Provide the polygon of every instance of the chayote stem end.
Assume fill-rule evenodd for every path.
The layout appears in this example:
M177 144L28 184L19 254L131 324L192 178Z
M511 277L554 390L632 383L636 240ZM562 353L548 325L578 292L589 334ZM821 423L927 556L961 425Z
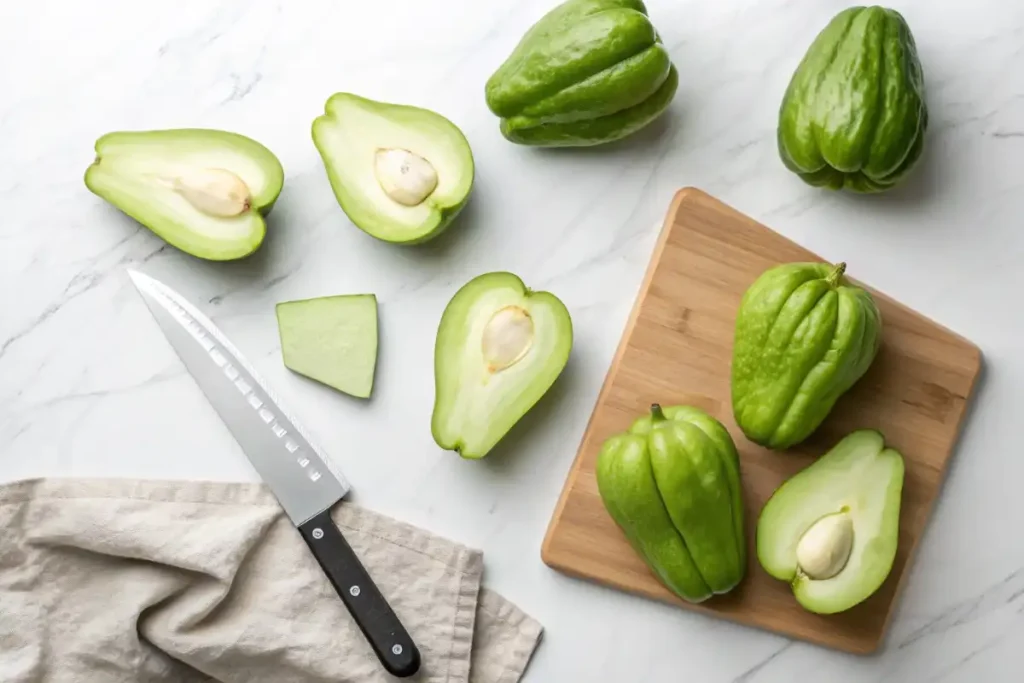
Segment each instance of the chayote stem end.
M833 288L837 287L846 269L846 262L840 262L826 278L826 282Z
M659 403L653 403L651 406L652 422L656 423L663 421L667 419Z

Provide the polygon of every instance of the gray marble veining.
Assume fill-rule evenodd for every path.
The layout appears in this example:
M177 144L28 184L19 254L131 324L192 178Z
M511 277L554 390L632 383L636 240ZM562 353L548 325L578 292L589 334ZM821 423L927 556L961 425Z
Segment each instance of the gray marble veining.
M681 72L680 90L667 115L631 139L599 150L532 151L505 142L483 101L483 83L527 28L554 0L380 0L373 2L210 0L77 3L5 2L0 12L0 155L0 480L51 474L254 480L253 473L149 319L124 272L129 266L163 279L204 308L287 400L353 480L358 501L486 550L488 581L546 624L546 637L527 675L527 681L861 682L1020 681L1024 676L1024 514L1016 488L1024 476L1018 427L1022 408L1024 314L1017 301L1024 279L1024 3L1007 0L894 0L914 30L925 71L932 126L923 163L904 187L885 196L853 197L808 188L782 167L773 133L780 96L807 43L844 3L837 0L767 0L759 3L649 0L648 7ZM978 343L987 366L952 467L913 566L883 651L869 657L846 656L558 576L540 562L539 544L640 282L662 217L676 189L699 186L818 253L850 264L850 272ZM81 180L98 136L110 130L212 126L246 133L272 148L286 168L286 185L270 219L270 236L261 251L244 262L213 264L180 253L88 192ZM493 268L512 270L533 287L557 292L572 312L577 339L569 367L555 389L486 463L466 463L438 450L430 438L433 335L444 304L464 281ZM478 163L472 203L446 235L423 247L405 248L379 243L351 226L335 202L308 131L327 97L338 90L434 108L463 127ZM273 305L279 300L344 292L375 292L380 302L382 350L373 400L353 401L288 373L280 361Z

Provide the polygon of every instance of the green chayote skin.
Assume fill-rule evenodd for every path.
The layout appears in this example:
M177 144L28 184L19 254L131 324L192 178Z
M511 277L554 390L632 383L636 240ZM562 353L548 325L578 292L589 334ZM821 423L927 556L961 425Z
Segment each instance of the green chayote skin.
M866 373L879 349L881 334L881 315L872 297L866 290L844 283L845 264L795 263L773 267L761 275L744 294L735 322L731 383L734 418L748 439L771 449L784 449L802 442L818 428L838 399Z
M732 438L722 424L700 409L688 406L654 407L650 415L637 419L628 431L611 436L602 446L596 469L597 484L606 509L654 574L675 594L694 604L732 589L745 577L747 552L744 530L744 512L738 455Z
M777 134L779 151L784 164L810 185L866 193L881 192L898 184L916 164L922 152L928 120L923 75L914 39L904 18L894 10L873 6L849 8L837 14L815 39L791 79L780 108Z
M638 131L659 116L669 105L678 87L678 75L641 0L568 0L546 14L526 32L511 54L486 83L487 107L501 119L500 130L504 137L517 144L552 147L591 146L617 140Z

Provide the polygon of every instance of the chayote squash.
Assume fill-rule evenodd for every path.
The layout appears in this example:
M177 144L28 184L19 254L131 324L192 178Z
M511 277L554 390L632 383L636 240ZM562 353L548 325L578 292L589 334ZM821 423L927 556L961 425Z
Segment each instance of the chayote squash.
M500 129L505 138L519 144L551 147L596 145L622 138L646 126L665 110L677 91L678 75L641 0L568 0L547 13L527 31L511 54L486 82L486 102L490 110L501 118Z
M811 185L860 192L881 192L899 183L916 164L922 152L928 120L923 75L914 39L904 18L894 10L873 6L849 8L837 14L817 36L790 80L780 108L777 134L779 151L785 166Z
M603 445L597 461L596 476L600 495L608 512L655 575L673 592L688 602L701 602L713 595L731 591L745 576L747 551L744 533L744 508L737 451L729 433L718 421L700 409L687 406L653 407L650 415L637 419L628 431L611 436Z
M731 376L731 393L735 421L749 440L773 449L783 449L802 442L816 430L839 398L863 376L877 355L881 336L881 315L871 295L865 290L844 282L845 264L793 263L769 268L745 292L736 318Z

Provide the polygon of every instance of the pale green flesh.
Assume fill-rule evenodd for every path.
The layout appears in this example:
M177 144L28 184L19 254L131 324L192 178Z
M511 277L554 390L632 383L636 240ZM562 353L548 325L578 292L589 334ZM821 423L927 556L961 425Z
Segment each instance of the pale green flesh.
M97 160L86 170L85 183L89 189L144 225L167 242L188 254L212 260L227 260L249 255L261 245L266 231L263 214L275 201L283 186L283 169L274 155L255 141L236 134L213 130L186 129L180 130L111 133L100 138L96 144ZM252 196L252 207L238 216L224 218L210 215L199 210L172 187L174 178L190 169L219 168L233 172L247 185Z
M511 273L497 272L478 276L465 285L448 304L440 322L435 347L435 400L432 419L432 431L435 441L443 448L457 451L465 458L480 458L487 454L508 431L546 392L566 365L572 344L572 326L568 312L559 299L549 293L528 291L522 281ZM482 336L485 327L495 313L506 306L518 306L529 314L533 322L533 340L525 355L507 368L490 371L482 349Z
M828 614L846 610L864 600L878 589L890 572L898 544L899 518L904 470L903 457L895 450L885 448L882 435L875 430L860 430L849 435L811 465L789 479L772 495L760 514L757 530L757 555L764 569L774 577L791 583L796 600L809 611ZM853 548L844 568L834 577L822 580L812 580L797 569L796 547L804 533L820 518L846 509L854 528Z
M332 188L339 203L352 222L368 233L382 240L394 242L417 242L439 232L467 200L474 179L474 162L468 142L460 130L448 120L435 112L415 107L377 102L346 93L337 93L326 102L325 114L316 118L312 127L312 137L325 165ZM424 158L433 166L438 178L437 187L421 204L406 206L395 201L384 192L375 174L376 152L381 149L403 149Z
M377 304L374 294L333 296L279 303L276 309L284 365L293 371L345 393L362 398L368 398L372 392L377 353L378 337Z

